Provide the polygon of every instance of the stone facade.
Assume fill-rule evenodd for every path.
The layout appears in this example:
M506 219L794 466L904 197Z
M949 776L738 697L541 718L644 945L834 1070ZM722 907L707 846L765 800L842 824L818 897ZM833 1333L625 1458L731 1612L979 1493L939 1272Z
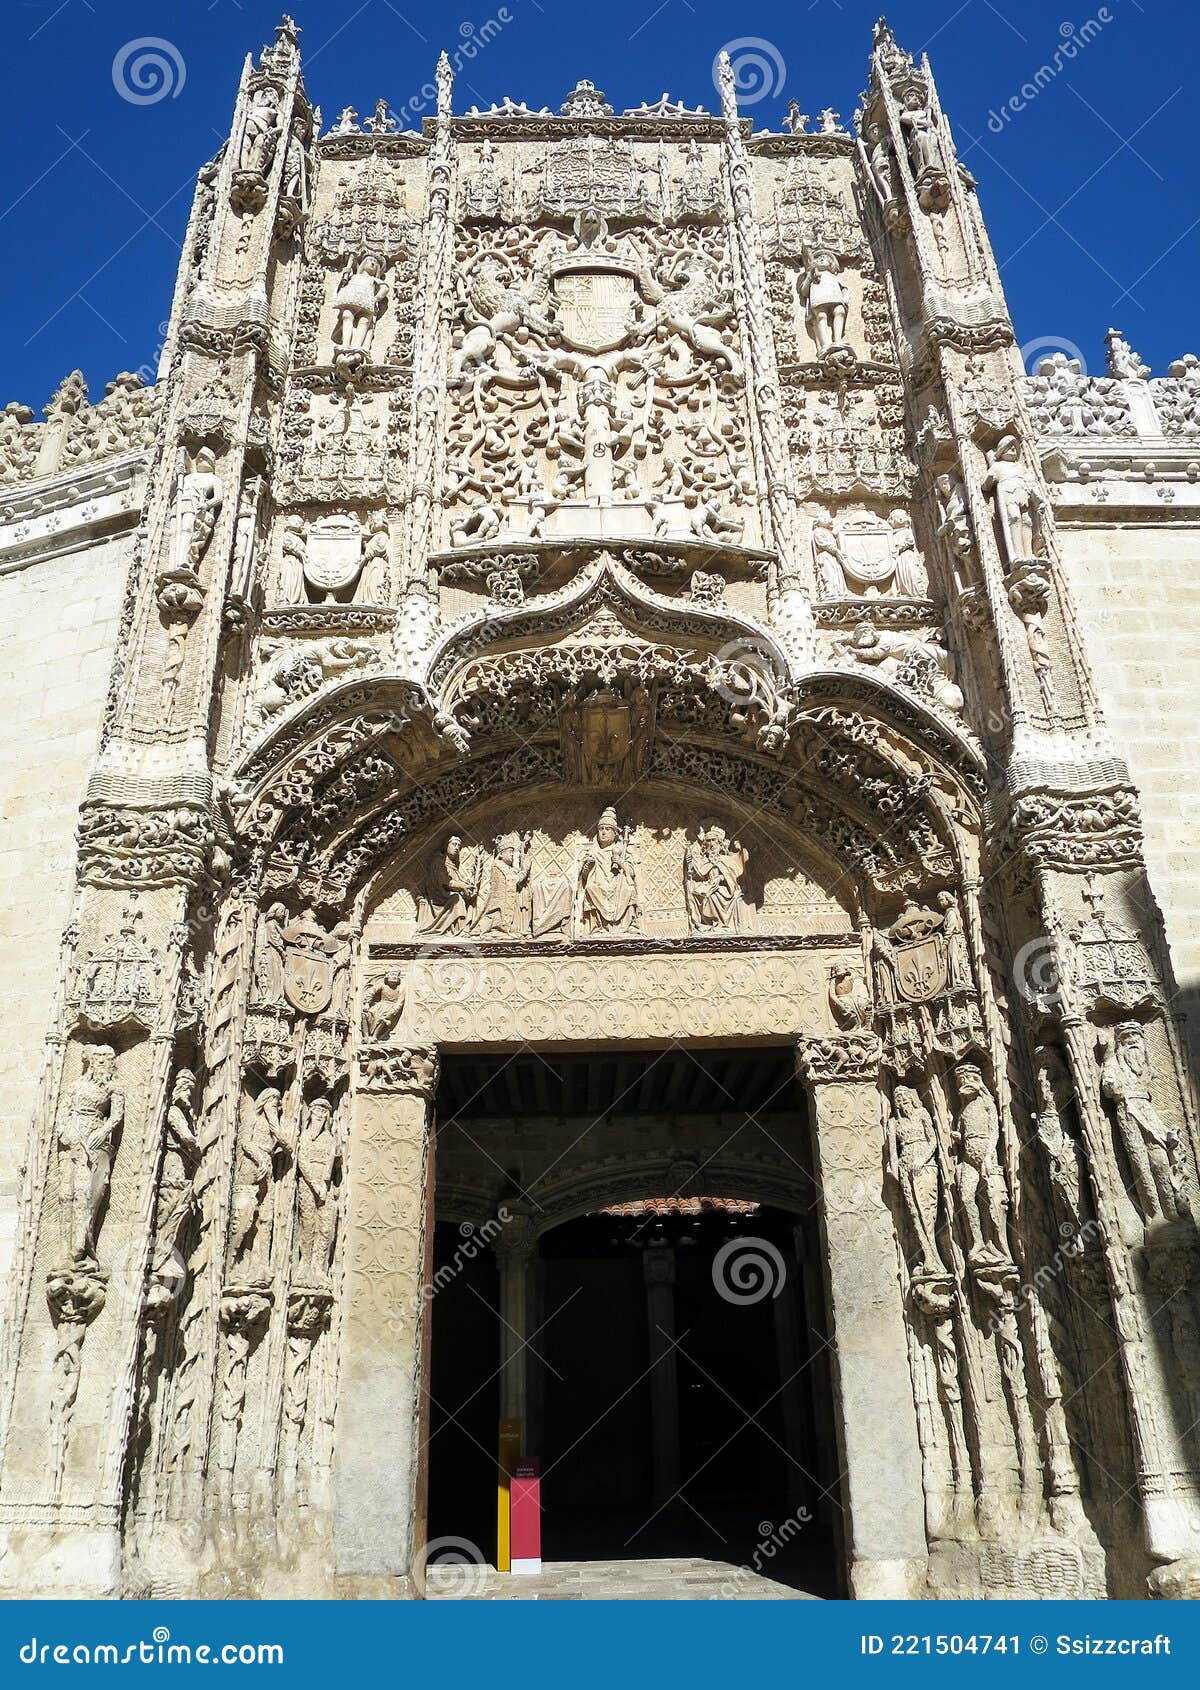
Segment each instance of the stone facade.
M971 180L959 166L930 72L877 28L859 132L752 132L725 63L714 116L662 102L618 114L585 82L553 114L516 104L455 115L448 62L421 134L346 111L324 135L305 95L294 26L244 68L229 142L200 175L157 385L122 376L96 407L71 376L38 422L10 405L0 435L0 587L13 646L9 928L5 1223L14 1242L0 1372L0 1579L10 1594L388 1596L423 1592L427 1308L434 1204L482 1223L503 1197L474 1170L434 1174L438 1065L453 1053L644 1046L790 1046L812 1129L848 1590L860 1596L1194 1594L1200 1493L1196 1122L1182 1017L1197 965L1185 639L1196 630L1196 360L1155 381L1115 332L1101 379L1056 360L1024 375ZM553 1213L696 1187L668 1133L563 1166ZM788 1204L790 1172L763 1142L713 1174L734 1197Z

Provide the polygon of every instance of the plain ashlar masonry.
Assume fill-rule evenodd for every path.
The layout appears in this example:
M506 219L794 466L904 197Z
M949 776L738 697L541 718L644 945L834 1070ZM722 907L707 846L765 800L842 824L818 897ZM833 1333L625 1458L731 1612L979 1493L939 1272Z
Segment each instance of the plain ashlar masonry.
M791 113L785 134L752 131L724 63L715 115L661 100L620 114L586 81L553 113L517 103L457 115L445 57L420 132L347 110L319 135L288 19L242 74L228 144L200 173L157 384L123 374L94 405L76 372L37 420L17 403L0 418L0 592L18 659L5 673L17 927L2 957L14 1075L4 1150L12 1257L0 1392L0 1580L23 1595L419 1595L423 1589L431 1215L488 1229L507 1194L485 1170L438 1183L433 1132L442 1051L784 1043L795 1048L822 1194L811 1259L823 1263L849 1593L859 1595L1195 1595L1200 1387L1195 1109L1180 1016L1196 983L1185 647L1200 617L1193 580L1200 364L1187 355L1156 379L1114 328L1101 377L1059 354L1023 372L979 207L928 70L877 27L859 135ZM498 1234L498 1251L619 1194L633 1149L611 1121L591 1157L559 1158L540 1214ZM705 1177L730 1190L805 1209L783 1159L716 1148ZM664 1118L636 1146L650 1197L689 1188L692 1148Z

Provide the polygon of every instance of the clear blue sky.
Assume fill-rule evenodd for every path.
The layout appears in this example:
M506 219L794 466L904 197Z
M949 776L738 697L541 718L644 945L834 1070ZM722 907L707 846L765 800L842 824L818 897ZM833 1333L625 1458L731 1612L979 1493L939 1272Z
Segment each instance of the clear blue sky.
M976 176L1020 341L1079 345L1092 368L1102 366L1104 330L1118 326L1159 374L1171 358L1200 347L1195 282L1200 241L1193 97L1200 19L1197 0L1065 0L1053 10L1032 0L905 0L888 8L897 37L913 52L927 48L963 159ZM268 39L283 7L272 0L0 0L0 90L7 121L0 175L0 403L15 397L40 409L63 374L79 365L97 399L115 372L153 364L197 171L226 134L242 56ZM773 91L744 109L760 125L774 127L793 96L812 114L831 104L849 121L863 85L877 0L633 0L342 0L289 0L300 27L307 87L329 121L345 103L368 113L379 96L402 107L430 76L438 53L505 12L510 20L459 74L455 109L511 97L555 108L580 75L595 80L618 110L662 94L713 109L712 61L721 45L748 36L768 43ZM163 37L184 69L170 95L140 105L121 97L114 84L114 61L127 43ZM1091 37L1020 112L1005 108L1066 38Z

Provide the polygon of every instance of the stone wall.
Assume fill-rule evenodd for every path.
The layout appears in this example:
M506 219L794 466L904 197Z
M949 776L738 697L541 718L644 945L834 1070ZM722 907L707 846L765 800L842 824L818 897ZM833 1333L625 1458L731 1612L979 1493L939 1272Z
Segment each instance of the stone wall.
M12 1253L20 1165L44 1059L44 1045L54 989L62 928L68 919L74 881L74 837L79 801L96 748L125 578L129 538L120 535L71 552L37 558L0 573L0 845L0 1001L4 1006L4 1031L0 1043L0 1280L7 1273Z
M1200 654L1200 523L1124 524L1116 518L1102 525L1076 526L1061 521L1059 533L1101 699L1118 750L1126 757L1141 796L1150 882L1164 917L1195 1067L1200 1071L1200 856L1195 845L1200 822L1200 741L1194 725Z

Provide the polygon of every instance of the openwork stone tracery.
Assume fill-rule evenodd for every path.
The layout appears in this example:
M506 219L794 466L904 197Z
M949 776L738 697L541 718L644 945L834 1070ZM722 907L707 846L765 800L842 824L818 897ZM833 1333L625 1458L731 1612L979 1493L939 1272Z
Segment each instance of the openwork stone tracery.
M582 84L557 116L516 106L455 118L447 62L422 135L344 121L317 137L289 22L243 79L229 148L202 176L162 390L151 403L127 383L95 409L157 439L100 761L79 819L79 885L31 1153L4 1389L0 1523L29 1589L80 1576L107 1593L383 1594L407 1589L421 1529L422 1374L437 1070L443 1051L739 1040L792 1045L813 1118L845 1473L849 1589L860 1595L1129 1595L1194 1577L1198 1372L1195 1142L1161 937L1148 919L1136 799L1097 713L984 231L930 76L879 27L859 142L839 130L751 135L724 65L717 116L661 105L618 115ZM1119 429L1113 392L1044 372L1035 425ZM39 437L83 442L83 394L63 394ZM9 419L4 476L32 473L26 421ZM372 1466L380 1412L400 1433L384 1475ZM863 1450L887 1452L887 1487Z

